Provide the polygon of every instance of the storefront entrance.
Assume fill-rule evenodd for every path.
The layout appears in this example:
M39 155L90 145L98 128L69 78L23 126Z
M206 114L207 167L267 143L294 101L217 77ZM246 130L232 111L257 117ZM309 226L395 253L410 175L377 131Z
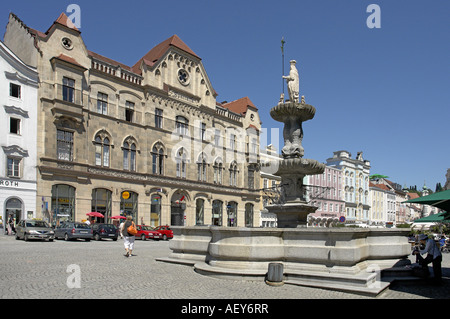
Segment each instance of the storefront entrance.
M93 189L92 193L91 210L92 212L96 212L100 213L106 217L103 218L99 217L95 218L97 223L106 223L110 222L111 212L111 204L112 192L106 189Z
M14 228L15 226L22 218L23 205L21 200L17 198L12 198L7 200L5 206L5 210L3 220L3 225L5 228L8 223L12 223L12 227Z
M184 226L185 224L185 220L186 200L186 196L181 193L175 193L172 198L171 203L171 226Z
M125 217L129 215L131 215L135 223L139 223L138 218L138 194L134 192L130 191L125 191L121 193L120 211L120 215Z

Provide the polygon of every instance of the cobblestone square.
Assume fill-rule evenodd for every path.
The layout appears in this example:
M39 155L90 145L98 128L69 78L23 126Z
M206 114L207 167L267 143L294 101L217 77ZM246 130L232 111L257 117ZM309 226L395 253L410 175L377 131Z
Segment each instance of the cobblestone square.
M443 275L444 283L441 287L423 283L396 283L375 298L335 291L289 285L278 287L269 286L262 282L229 281L203 276L194 272L192 268L187 266L158 262L155 258L168 256L170 252L168 241L136 241L134 255L129 258L124 257L123 243L120 239L116 242L107 240L86 242L82 241L73 241L67 242L59 240L48 242L15 240L13 236L0 235L0 248L2 259L0 271L0 294L2 299L186 299L250 299L254 300L275 299L411 299L448 298L450 294L450 254L443 254ZM70 270L70 265L79 266L80 288L68 288L68 278L74 274Z

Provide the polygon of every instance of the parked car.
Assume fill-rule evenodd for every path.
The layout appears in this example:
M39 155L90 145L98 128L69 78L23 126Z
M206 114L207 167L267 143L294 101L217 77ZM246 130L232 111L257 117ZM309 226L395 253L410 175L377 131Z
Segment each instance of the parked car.
M150 239L159 239L163 238L163 234L158 231L156 231L153 227L145 225L137 225L136 227L138 231L137 235L136 233L136 238L139 238L143 240Z
M160 232L163 236L163 240L167 240L173 238L173 232L168 225L163 225L165 226L158 226L154 229Z
M35 220L30 220L21 220L16 226L16 232L15 237L17 240L22 238L26 241L32 239L36 239L53 241L54 237L54 231L45 221Z
M117 241L119 230L117 226L111 224L97 223L96 223L91 226L92 230L92 238L98 241L104 238L108 238L114 240L112 241Z
M78 222L65 222L59 226L55 230L55 238L59 239L63 238L67 241L74 239L83 239L86 241L90 241L92 237L92 230L90 226L84 223Z

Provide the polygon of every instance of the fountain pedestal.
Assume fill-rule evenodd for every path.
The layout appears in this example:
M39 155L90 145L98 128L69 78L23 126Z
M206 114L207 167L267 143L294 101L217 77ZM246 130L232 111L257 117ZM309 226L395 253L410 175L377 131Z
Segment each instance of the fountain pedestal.
M269 212L277 215L278 228L289 228L306 227L307 223L307 216L317 210L317 207L308 204L305 199L305 188L303 182L305 176L309 175L322 174L325 168L325 164L309 159L303 159L304 149L302 146L303 133L302 122L313 119L316 111L314 107L303 102L281 102L271 110L270 114L273 119L284 123L284 127L283 134L285 145L282 150L283 159L278 162L278 170L273 174L281 177L281 195L279 204L270 205L266 207ZM269 165L273 166L273 162Z

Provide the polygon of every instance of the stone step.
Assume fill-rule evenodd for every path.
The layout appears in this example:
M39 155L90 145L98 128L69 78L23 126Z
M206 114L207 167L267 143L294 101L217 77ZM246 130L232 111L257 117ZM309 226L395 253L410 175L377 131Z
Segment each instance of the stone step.
M303 271L301 272L286 273L286 277L285 284L289 284L305 286L317 288L328 289L354 293L375 296L379 294L390 285L390 281L383 281L376 277L380 274L363 271L357 274L328 273L322 272L311 272Z
M289 279L285 281L285 284L297 285L302 286L340 291L352 293L360 295L377 296L387 288L390 286L390 282L377 281L367 286L353 285L349 283L335 282L328 282L324 281L316 282L309 280L301 279L297 278L295 279Z
M414 277L413 274L413 269L410 267L394 267L390 268L384 269L382 271L382 277L391 277L400 278L398 279L405 277Z

